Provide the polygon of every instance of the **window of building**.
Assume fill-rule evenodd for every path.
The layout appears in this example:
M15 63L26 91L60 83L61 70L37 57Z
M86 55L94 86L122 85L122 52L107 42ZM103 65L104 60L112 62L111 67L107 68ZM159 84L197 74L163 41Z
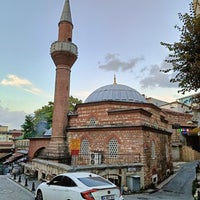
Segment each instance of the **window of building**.
M81 143L81 152L80 150L81 154L81 155L85 155L89 154L89 143L87 139L83 139Z
M90 118L89 122L90 126L95 126L96 124L96 120L93 116L92 118Z
M118 155L118 141L115 139L111 139L109 142L109 157L112 158L116 158Z
M152 141L151 148L151 158L153 158L153 160L156 156L155 143L156 142Z

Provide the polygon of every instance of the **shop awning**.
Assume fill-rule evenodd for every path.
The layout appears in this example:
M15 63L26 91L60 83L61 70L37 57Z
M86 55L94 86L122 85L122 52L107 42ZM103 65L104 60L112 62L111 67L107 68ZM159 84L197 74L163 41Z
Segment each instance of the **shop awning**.
M0 161L3 161L7 159L12 156L12 153L7 153L9 154L6 154L0 157Z
M197 127L195 128L191 130L190 130L189 134L190 132L190 135L198 135L199 132L200 134L200 127Z
M9 164L14 162L22 158L23 158L24 155L22 154L16 153L14 154L3 163L4 164Z

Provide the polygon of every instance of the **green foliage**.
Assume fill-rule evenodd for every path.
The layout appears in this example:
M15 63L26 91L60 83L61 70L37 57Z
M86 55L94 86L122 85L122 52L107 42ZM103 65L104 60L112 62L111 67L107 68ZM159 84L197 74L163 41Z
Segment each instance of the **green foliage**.
M46 105L39 109L35 111L34 112L34 116L28 115L25 116L25 121L23 125L21 126L24 134L24 139L36 136L36 135L38 136L44 133L38 133L38 128L39 123L44 122L48 123L47 124L47 127L44 128L48 129L53 126L52 125L53 112L54 104L53 102L48 102L48 105ZM76 105L83 102L80 100L71 96L70 95L69 102L69 111L73 112Z
M23 140L24 139L26 139L32 137L32 136L34 133L34 117L30 115L26 115L25 117L25 121L23 125L22 123L22 126L21 126L23 130L24 136Z
M82 100L81 100L77 98L72 97L74 96L70 96L69 99L69 111L74 111L75 106L78 104L82 103Z
M161 72L167 73L171 71L176 73L175 77L170 80L172 82L177 82L180 88L179 92L183 94L186 92L194 91L196 92L200 87L200 30L200 16L195 14L194 8L192 3L190 6L190 12L188 15L187 13L183 15L179 13L179 20L183 23L183 27L175 26L176 29L181 32L180 41L172 44L161 42L161 45L165 46L170 52L169 57L165 61L172 64L172 68L166 69Z
M48 105L46 105L39 109L35 111L34 112L34 123L36 126L39 122L43 121L46 121L50 128L52 125L52 121L53 109L54 103L52 102L48 102Z

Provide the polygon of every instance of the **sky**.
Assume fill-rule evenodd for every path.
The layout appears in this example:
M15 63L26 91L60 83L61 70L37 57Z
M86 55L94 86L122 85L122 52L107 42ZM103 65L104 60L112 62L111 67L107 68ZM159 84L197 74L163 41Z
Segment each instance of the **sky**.
M170 102L184 96L176 92L178 91L177 84L172 84L169 81L173 74L164 74L159 70L167 67L164 61L170 52L159 42L173 43L179 41L180 33L173 26L182 24L178 17L178 13L189 13L191 0L98 0L70 0L73 25L73 41L78 47L78 58L71 70L70 95L84 101L90 93L99 88L113 83L114 75L116 75L117 83L131 87L147 97L151 97ZM11 129L20 129L25 119L25 115L29 115L49 102L54 100L55 76L55 66L50 55L50 47L53 42L57 40L58 32L58 25L65 0L7 0L0 2L0 104L0 125L7 126Z

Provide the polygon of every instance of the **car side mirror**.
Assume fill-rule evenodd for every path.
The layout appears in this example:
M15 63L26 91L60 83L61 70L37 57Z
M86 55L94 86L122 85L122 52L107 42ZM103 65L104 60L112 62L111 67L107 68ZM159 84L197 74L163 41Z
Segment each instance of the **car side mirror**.
M47 180L46 184L49 185L51 185L49 180L48 182Z

